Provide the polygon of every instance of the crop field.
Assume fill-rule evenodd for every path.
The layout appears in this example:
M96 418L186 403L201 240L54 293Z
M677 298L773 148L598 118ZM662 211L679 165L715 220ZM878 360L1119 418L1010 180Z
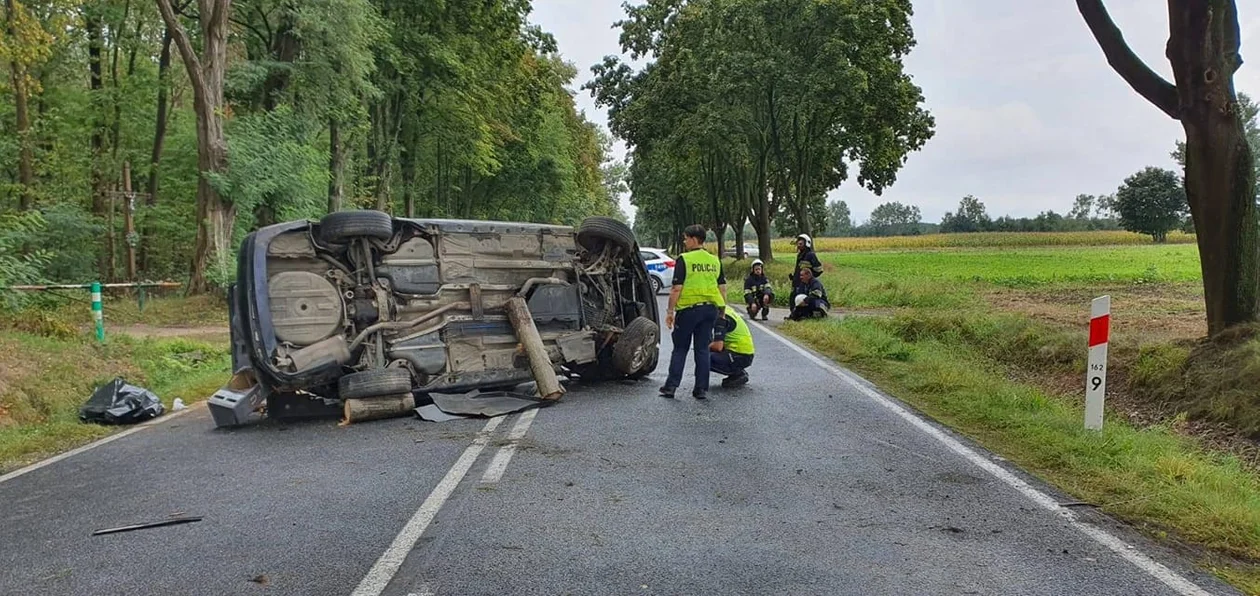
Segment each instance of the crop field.
M816 249L821 252L912 249L984 247L997 248L1061 246L1097 246L1152 245L1151 237L1125 231L1082 231L1078 232L997 232L958 234L933 234L914 236L824 238L815 238ZM789 254L795 250L792 238L774 239L773 248L777 254ZM1195 236L1177 232L1169 233L1167 243L1172 244L1194 244ZM755 244L755 238L747 241Z
M1069 283L1120 282L1152 283L1157 282L1195 282L1201 279L1196 245L1191 244L1178 245L1042 247L1030 248L932 249L919 250L844 252L822 253L822 260L833 267L888 278L910 278L988 283L1000 286L1014 287Z

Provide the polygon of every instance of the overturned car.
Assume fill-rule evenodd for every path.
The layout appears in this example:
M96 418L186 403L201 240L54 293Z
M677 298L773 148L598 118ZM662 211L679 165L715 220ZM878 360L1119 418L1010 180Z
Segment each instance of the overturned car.
M509 299L523 298L552 369L583 380L638 379L656 369L659 352L658 306L636 240L628 226L612 218L590 217L578 227L485 221L406 219L366 210L331 213L318 222L298 221L272 225L248 234L239 250L236 282L229 291L233 353L233 379L209 401L217 427L241 424L264 412L269 416L301 416L334 409L344 400L399 394L504 389L532 380L530 365L506 310Z

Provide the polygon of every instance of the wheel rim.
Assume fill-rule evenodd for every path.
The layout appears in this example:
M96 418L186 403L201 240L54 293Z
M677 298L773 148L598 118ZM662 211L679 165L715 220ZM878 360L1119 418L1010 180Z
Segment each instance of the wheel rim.
M631 363L631 368L633 371L637 371L643 367L647 360L647 349L643 346L637 346L632 354Z

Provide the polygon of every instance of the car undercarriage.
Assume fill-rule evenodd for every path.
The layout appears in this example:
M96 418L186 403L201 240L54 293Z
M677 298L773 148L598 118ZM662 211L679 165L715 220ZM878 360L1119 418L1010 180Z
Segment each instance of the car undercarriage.
M589 217L578 227L487 221L405 219L367 210L335 212L319 220L281 223L252 232L244 240L238 255L236 283L229 289L234 378L210 402L218 426L239 425L262 410L269 416L306 410L303 401L331 406L345 400L399 394L504 389L532 380L530 365L505 308L512 297L523 298L551 365L559 372L588 381L644 377L656 368L659 352L658 312L649 277L629 227L613 218Z

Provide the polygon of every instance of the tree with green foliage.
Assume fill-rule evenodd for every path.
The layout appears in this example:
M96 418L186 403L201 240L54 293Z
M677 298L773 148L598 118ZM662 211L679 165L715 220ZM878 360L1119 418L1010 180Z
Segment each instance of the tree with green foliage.
M1257 220L1255 157L1244 127L1245 113L1235 93L1233 77L1241 65L1239 19L1235 0L1168 0L1170 32L1166 53L1175 79L1170 83L1150 68L1129 48L1122 34L1109 15L1102 0L1077 0L1078 9L1111 66L1135 91L1168 116L1181 122L1186 135L1184 185L1195 229L1201 263L1209 334L1216 334L1232 326L1255 321L1260 314L1260 231Z
M956 213L946 212L942 220L940 231L944 233L965 233L987 231L991 226L991 221L982 202L972 195L968 195L961 200Z
M898 202L888 202L879 205L873 210L866 225L876 231L876 235L902 235L919 233L918 225L921 220L921 212L919 207L905 205Z
M827 206L827 226L825 236L830 237L843 237L852 234L853 224L850 208L844 200L831 202Z
M1079 194L1074 200L1073 206L1067 216L1069 219L1078 220L1088 220L1093 212L1097 199L1094 195L1083 194Z
M528 24L529 1L507 0L467 3L390 0L14 0L6 3L0 38L0 66L9 70L0 93L0 158L12 166L0 173L0 218L21 211L37 212L46 224L27 228L17 246L24 255L45 251L37 267L49 279L72 282L119 279L131 274L122 265L128 245L139 242L137 278L187 280L196 292L230 282L238 240L256 227L292 217L317 217L337 209L373 207L403 215L508 219L575 224L588 215L619 215L618 200L627 190L628 168L609 159L610 137L578 111L569 90L578 70L560 59L552 36ZM126 235L122 225L128 202L135 206L136 234ZM139 194L128 200L126 183Z
M1157 242L1165 242L1168 232L1179 228L1188 209L1185 190L1175 172L1159 168L1148 167L1127 178L1116 193L1114 207L1118 214L1123 228L1129 231L1150 235Z
M588 87L600 105L608 107L611 129L632 148L631 185L639 217L668 218L661 226L680 230L685 223L704 222L717 231L720 246L725 228L732 227L740 244L746 220L756 229L761 258L772 258L771 238L776 229L810 233L822 228L826 216L825 195L850 177L849 167L856 167L858 183L877 193L893 183L908 154L920 148L933 135L934 119L922 108L923 94L904 72L902 61L914 44L909 4L901 0L875 0L859 4L804 0L654 0L627 7L628 19L619 22L622 49L633 59L652 58L640 71L611 56L593 68L596 78Z

